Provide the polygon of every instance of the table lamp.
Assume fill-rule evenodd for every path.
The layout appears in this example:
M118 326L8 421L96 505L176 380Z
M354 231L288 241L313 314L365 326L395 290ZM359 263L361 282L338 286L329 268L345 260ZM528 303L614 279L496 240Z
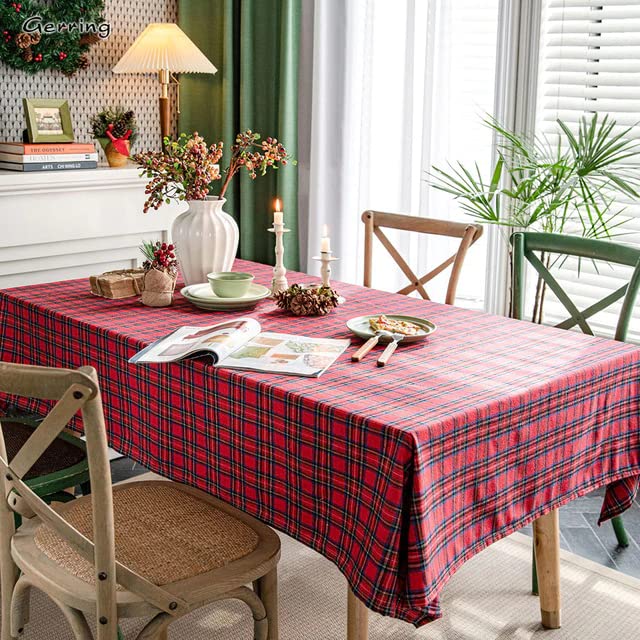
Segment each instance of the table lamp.
M161 133L163 139L170 134L170 106L167 88L172 81L179 85L174 73L204 73L215 74L218 70L178 26L172 23L151 23L143 30L113 69L113 73L157 73L161 86L161 94L159 100Z

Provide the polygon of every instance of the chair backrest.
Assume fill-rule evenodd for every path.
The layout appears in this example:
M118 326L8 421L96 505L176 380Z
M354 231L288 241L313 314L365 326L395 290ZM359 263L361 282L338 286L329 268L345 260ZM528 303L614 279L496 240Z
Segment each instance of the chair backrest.
M524 232L516 232L511 237L513 253L512 306L512 317L522 319L524 311L525 289L524 279L526 262L530 263L569 314L569 318L555 326L567 330L577 325L584 333L595 335L587 321L592 316L623 298L614 338L622 342L626 339L633 310L640 285L640 249L606 241L548 233ZM584 259L604 261L613 264L624 265L634 268L631 277L628 282L586 309L580 310L537 255L535 251L562 256L572 256Z
M3 492L0 501L0 554L3 572L11 559L10 552L11 538L15 533L14 512L28 518L36 515L75 548L79 554L94 565L97 609L97 640L113 640L117 635L116 585L119 584L142 597L160 610L172 615L189 610L187 603L150 582L115 560L115 553L112 488L105 425L97 374L92 367L83 367L77 370L47 368L0 362L0 393L14 396L56 401L52 409L13 458L8 461L2 425L0 421L0 480ZM92 494L93 526L93 542L84 536L31 490L23 480L24 476L79 410L81 414L85 433Z
M376 236L411 283L397 292L406 295L416 290L425 299L430 299L424 285L452 265L445 301L446 304L453 304L462 266L468 249L482 235L483 229L477 224L454 222L442 220L368 210L361 215L365 226L364 286L371 287L373 260L373 237ZM460 238L460 243L455 253L422 277L416 275L384 232L384 228L455 238Z

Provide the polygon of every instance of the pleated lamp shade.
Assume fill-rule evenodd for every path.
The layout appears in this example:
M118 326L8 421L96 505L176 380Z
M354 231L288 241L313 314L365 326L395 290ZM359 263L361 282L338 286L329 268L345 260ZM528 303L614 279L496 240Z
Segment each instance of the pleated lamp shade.
M167 70L173 73L204 73L215 74L218 70L178 26L172 23L153 23L148 25L118 62L113 69L113 73L156 73L161 70Z

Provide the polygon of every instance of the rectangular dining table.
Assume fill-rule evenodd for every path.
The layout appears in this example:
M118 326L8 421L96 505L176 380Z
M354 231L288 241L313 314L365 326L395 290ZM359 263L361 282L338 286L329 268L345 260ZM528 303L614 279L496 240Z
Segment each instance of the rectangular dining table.
M268 300L245 312L207 312L196 309L177 292L171 308L146 308L137 299L111 300L91 296L87 280L72 280L0 291L0 360L61 367L95 366L102 384L109 443L118 451L163 476L201 488L299 540L335 562L349 583L349 639L366 639L366 608L419 625L441 617L439 594L458 567L483 548L536 520L543 624L559 626L558 506L602 486L607 486L600 521L621 513L630 505L637 490L640 473L640 348L631 345L342 283L334 285L347 300L326 317L293 317ZM218 369L203 359L156 365L130 365L127 359L149 343L182 325L205 326L246 315L257 319L266 331L331 338L352 337L344 323L351 317L379 313L412 315L432 319L438 330L424 342L399 347L388 366L377 369L374 354L355 364L349 358L362 342L354 338L351 347L318 379ZM271 267L237 260L235 270L254 272L259 283L270 284ZM289 282L317 282L312 276L289 273ZM39 411L44 407L32 402L21 408Z

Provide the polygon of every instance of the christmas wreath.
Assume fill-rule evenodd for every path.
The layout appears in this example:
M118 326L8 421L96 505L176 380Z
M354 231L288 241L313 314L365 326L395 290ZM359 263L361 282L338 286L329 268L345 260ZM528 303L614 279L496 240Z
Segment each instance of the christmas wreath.
M86 68L89 64L87 53L89 47L100 40L96 32L88 32L83 27L89 24L99 25L105 23L102 14L104 7L104 0L52 0L48 2L29 0L0 0L0 60L10 66L31 73L46 69L57 69L70 76L80 68ZM53 23L55 30L51 33L43 33L33 28L36 24L43 25ZM25 23L30 27L25 31Z

